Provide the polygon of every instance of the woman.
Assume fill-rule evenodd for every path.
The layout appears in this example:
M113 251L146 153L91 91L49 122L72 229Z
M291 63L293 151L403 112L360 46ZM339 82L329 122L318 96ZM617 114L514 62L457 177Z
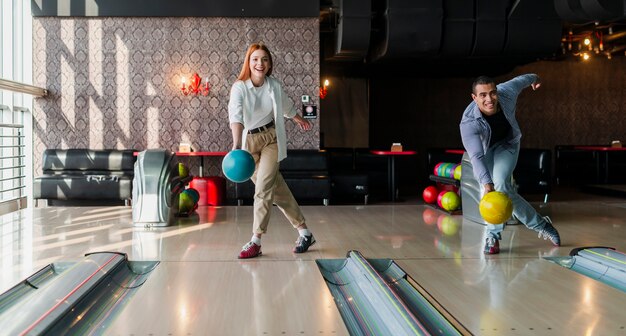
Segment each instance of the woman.
M270 76L272 72L273 64L271 53L267 47L260 43L255 43L248 48L242 68L237 81L232 85L228 109L233 141L233 149L244 149L251 153L255 161L255 170L251 179L255 185L253 235L250 242L243 246L238 258L252 258L261 255L261 237L267 230L273 203L276 204L299 233L293 252L302 253L315 243L315 239L307 227L301 210L279 171L279 162L287 156L285 123L283 118L292 118L302 130L311 130L311 124L300 116L277 80Z

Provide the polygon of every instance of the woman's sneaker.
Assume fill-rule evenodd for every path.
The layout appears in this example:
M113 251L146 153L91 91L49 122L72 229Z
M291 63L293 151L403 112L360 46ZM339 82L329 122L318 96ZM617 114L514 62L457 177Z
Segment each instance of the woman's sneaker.
M243 246L241 251L238 257L240 259L244 259L253 258L261 255L262 254L261 250L261 246L256 244L252 242L248 242L247 244Z
M296 242L296 245L293 250L294 253L303 253L307 251L310 246L314 245L316 241L312 234L311 235L305 236L299 236Z
M546 224L543 228L537 230L539 238L543 238L545 240L549 239L555 247L556 246L560 246L561 242L560 241L560 236L558 232L554 227L551 220L548 216L543 217L545 218Z

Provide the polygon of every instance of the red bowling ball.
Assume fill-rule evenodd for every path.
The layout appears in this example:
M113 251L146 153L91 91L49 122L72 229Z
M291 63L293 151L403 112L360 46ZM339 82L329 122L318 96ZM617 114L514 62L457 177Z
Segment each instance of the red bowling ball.
M439 193L439 190L434 186L429 186L424 189L423 194L423 199L426 203L431 204L435 203L437 201L437 197Z

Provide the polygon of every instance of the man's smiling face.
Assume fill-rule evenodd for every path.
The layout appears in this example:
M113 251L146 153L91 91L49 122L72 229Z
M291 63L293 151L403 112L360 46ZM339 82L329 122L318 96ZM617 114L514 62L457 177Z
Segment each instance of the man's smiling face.
M474 91L472 95L473 100L475 101L479 108L482 113L489 116L495 114L498 110L497 106L498 104L498 100L497 91L495 83L490 83L488 84L480 84L476 85Z

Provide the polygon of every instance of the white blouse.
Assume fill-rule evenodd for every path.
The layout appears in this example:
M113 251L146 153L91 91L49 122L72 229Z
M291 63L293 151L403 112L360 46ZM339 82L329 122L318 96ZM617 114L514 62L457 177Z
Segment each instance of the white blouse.
M242 147L245 148L247 129L259 127L253 123L258 120L254 115L257 97L255 93L255 88L251 80L249 79L245 81L238 80L232 85L228 107L229 119L229 123L241 123L244 127L242 142ZM271 99L277 138L278 152L278 161L282 160L287 156L286 139L286 134L284 118L293 118L298 113L294 105L282 88L280 82L271 77L266 77L265 80L269 85L268 92Z

